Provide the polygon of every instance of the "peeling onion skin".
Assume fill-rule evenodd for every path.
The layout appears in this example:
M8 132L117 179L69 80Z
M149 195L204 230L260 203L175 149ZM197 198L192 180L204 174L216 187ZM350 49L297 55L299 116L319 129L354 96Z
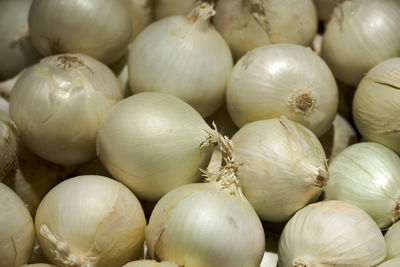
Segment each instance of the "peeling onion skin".
M0 0L0 59L1 57L0 66L0 80L10 79L26 67L33 64L42 57L41 56L34 46L29 35L28 22L28 15L32 0Z
M0 182L0 263L0 267L19 267L24 264L27 263L31 256L33 250L35 234L33 220L23 201L9 188Z
M102 176L88 175L71 178L54 187L45 197L40 204L37 211L35 221L36 232L40 247L47 258L54 264L65 267L71 266L84 267L94 266L99 267L119 267L127 262L138 258L142 253L146 220L141 206L138 200L130 190L117 181ZM56 241L49 242L50 234L45 229L46 227L55 237ZM57 259L54 249L62 255ZM64 263L59 260L63 259Z
M400 56L400 2L396 0L360 0L356 1L345 1L334 9L332 16L327 25L323 37L322 52L322 56L329 66L337 79L349 85L356 86L370 69L381 62L391 58Z
M52 0L34 0L29 13L29 27L32 40L35 46L42 55L46 56L65 53L82 53L97 59L105 64L109 65L114 62L124 54L132 37L132 22L128 7L124 1L118 0L70 0L66 1Z
M18 139L18 132L15 124L6 113L0 110L0 182L15 170L17 166L18 146L17 137Z
M354 121L359 131L365 140L381 143L394 151L400 156L400 119L399 115L400 111L400 58L393 58L379 64L369 71L357 88L354 98L353 105L353 111Z
M214 25L224 38L228 44L231 50L235 60L237 60L254 48L272 44L283 43L292 43L307 46L311 45L317 30L317 14L312 0L220 0L216 7L216 15L214 19Z
M283 222L288 220L295 212L308 204L316 201L323 190L329 178L328 168L324 151L319 141L313 133L304 126L282 117L278 119L272 119L253 122L245 125L233 136L232 141L234 145L234 154L237 161L244 164L239 168L239 179L245 196L253 206L261 220L273 222Z
M286 225L280 238L278 254L279 262L279 267L301 267L322 266L326 267L343 266L355 266L366 267L375 266L384 260L386 256L386 248L383 236L379 228L371 218L362 210L357 207L347 203L339 201L324 201L309 205L296 213L289 221Z
M232 119L238 127L253 121L262 120L284 116L307 127L319 137L329 129L335 117L338 105L338 90L334 77L325 62L309 48L291 44L277 44L257 48L248 53L237 62L233 69L227 89L226 100L229 113Z
M95 150L97 133L104 118L114 105L122 99L121 84L109 68L100 62L90 57L79 54L61 54L42 59L40 63L28 69L18 78L10 97L10 116L15 122L20 132L22 141L28 148L41 157L56 164L67 166L80 164L94 158L96 154Z
M259 267L264 254L265 242L264 232L260 221L250 204L243 196L231 195L223 189L218 183L195 183L182 186L169 192L159 201L154 209L145 233L147 245L151 256L163 260L173 261L180 266L203 267Z
M381 144L370 142L363 142L352 145L344 150L333 160L329 166L330 179L325 189L325 193L326 199L345 201L361 208L373 218L378 226L384 230L400 219L400 157L391 150Z

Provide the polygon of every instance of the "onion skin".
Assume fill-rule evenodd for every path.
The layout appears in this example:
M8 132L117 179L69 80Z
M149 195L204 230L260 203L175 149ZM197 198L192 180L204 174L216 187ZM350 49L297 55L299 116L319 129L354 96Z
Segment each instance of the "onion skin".
M369 71L359 85L354 96L353 109L354 121L359 131L365 140L380 143L388 147L400 155L400 119L398 115L400 111L400 58L393 58L379 64Z

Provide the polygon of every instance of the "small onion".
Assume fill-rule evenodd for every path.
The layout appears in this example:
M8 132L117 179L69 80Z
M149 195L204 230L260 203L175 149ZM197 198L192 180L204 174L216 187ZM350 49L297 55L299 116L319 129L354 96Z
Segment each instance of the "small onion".
M381 229L387 229L395 222L400 219L400 158L394 152L382 145L370 142L354 144L342 151L332 162L329 166L330 179L326 187L326 198L341 200L350 203L359 207L368 213L375 221Z
M66 1L52 0L34 0L29 13L29 27L33 43L42 55L47 56L54 54L67 53L81 53L95 58L106 64L111 64L123 55L126 50L132 35L132 24L127 5L122 0L70 0Z
M281 117L280 119L273 119L253 122L245 125L231 138L235 148L234 154L237 161L244 164L239 168L239 178L245 195L256 211L259 217L263 220L277 222L288 220L295 212L308 204L317 200L327 182L329 177L325 154L320 142L312 132L303 126Z
M43 252L52 263L65 267L69 266L82 267L119 267L129 261L139 257L144 242L144 230L146 223L143 211L138 200L129 189L114 180L100 176L89 175L71 178L54 187L45 197L40 204L36 213L35 224L38 241Z
M179 267L176 263L172 262L165 261L163 262L157 262L153 260L139 260L141 261L136 261L130 262L126 264L123 266L121 267Z
M400 222L397 222L391 226L385 234L385 239L387 250L387 259L391 259L393 258L400 257Z
M353 105L353 109L354 121L361 134L366 140L380 143L390 148L400 155L400 119L399 115L400 111L400 58L393 58L379 64L369 71L357 88L354 98Z
M217 173L205 172L207 183L197 183L185 185L170 191L159 200L152 213L145 233L146 241L151 257L157 259L174 261L180 266L207 267L259 267L264 253L265 241L264 232L260 221L251 205L242 194L237 177L238 163L232 158L232 143L225 137L219 148L224 152L224 164Z
M174 95L189 103L204 117L208 116L218 109L224 99L226 86L233 66L232 57L228 46L220 35L209 22L210 17L216 13L210 4L199 2L187 16L174 16L156 22L148 27L136 38L131 47L128 62L130 87L134 93L153 91L167 93Z
M11 120L7 114L0 109L0 182L12 172L16 168L17 162L17 156L18 148L17 139L18 135L16 126Z
M347 0L313 0L315 6L317 11L318 17L318 19L324 22L325 22L329 20L334 9L339 3L346 1Z
M393 57L400 56L400 1L396 0L360 0L356 1L345 1L336 7L323 35L322 56L330 67L335 77L345 83L356 87L363 77L372 67L385 60Z
M47 160L60 165L73 165L80 164L95 157L95 144L96 136L104 117L108 112L122 97L120 85L116 77L104 64L90 57L78 54L65 54L45 58L38 64L25 71L16 82L10 98L10 116L15 122L21 134L21 138L25 145L35 153Z
M25 206L24 202L9 188L0 182L0 261L0 267L19 267L28 262L33 250L35 234L33 221L31 216Z
M113 176L126 185L140 198L144 200L155 201L171 190L182 185L198 181L200 177L199 168L205 168L209 162L212 154L212 147L202 146L207 140L206 131L212 131L199 113L186 103L176 97L166 94L150 92L137 94L125 99L115 106L104 121L97 137L97 151L99 159Z
M0 0L0 59L0 80L8 79L17 74L24 68L34 63L40 58L40 54L38 53L31 40L29 35L28 22L28 15L32 0Z
M166 17L187 14L194 6L197 1L198 0L153 0L153 12L156 20L159 20Z
M336 113L338 102L338 89L332 73L322 59L308 48L292 44L278 44L257 48L248 53L235 64L227 89L227 104L228 110L235 124L240 127L249 122L274 118L284 115L289 119L302 124L311 130L318 136L324 134L332 124Z
M306 46L311 45L317 30L317 14L312 0L220 0L217 5L216 9L217 13L214 20L215 27L221 34L227 42L236 61L247 52L257 47L271 44L282 43L293 43Z
M286 225L283 231L280 239L278 255L279 259L279 267L300 267L323 266L375 266L384 260L386 255L386 250L384 238L379 228L371 218L362 210L357 207L347 203L339 201L324 201L307 206L295 214Z
M350 123L339 114L337 114L334 121L332 126L327 133L320 137L320 141L330 162L338 155L338 154L349 146L356 143L358 139L357 135L354 129Z
M396 258L394 258L390 260L384 262L378 265L377 267L396 267L400 266L400 257Z

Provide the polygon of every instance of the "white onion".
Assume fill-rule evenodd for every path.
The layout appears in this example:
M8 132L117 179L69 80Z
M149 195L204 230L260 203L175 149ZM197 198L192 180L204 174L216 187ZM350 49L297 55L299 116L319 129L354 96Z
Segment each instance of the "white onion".
M156 20L159 20L166 17L187 14L194 6L197 1L198 0L153 0L153 12Z
M128 62L130 87L134 93L153 91L167 93L174 95L189 103L204 117L208 116L218 109L224 100L225 90L233 65L230 51L228 46L220 35L208 21L215 12L210 4L199 2L196 6L188 15L171 17L155 22L148 27L136 38L131 47Z
M1 59L0 64L0 80L8 79L17 74L24 68L34 63L40 58L40 54L38 53L31 40L29 35L28 22L28 15L32 0L2 0L0 3L0 56Z
M139 33L152 22L153 18L152 14L151 3L152 0L124 0L125 3L129 10L132 24L132 34L130 43L131 42L132 42Z
M71 178L54 187L45 197L40 204L36 213L35 224L38 241L43 252L52 263L62 266L88 267L92 266L101 267L119 267L129 261L139 257L144 242L144 229L146 222L143 211L137 198L123 185L111 179L100 176L89 175Z
M82 163L95 157L95 142L98 130L106 114L122 97L120 85L114 74L104 65L100 62L87 56L78 54L65 54L45 58L38 64L25 71L18 79L15 85L10 98L10 115L20 131L22 140L26 146L38 155L51 162L62 165L74 165Z
M237 161L244 164L239 169L239 178L245 195L256 211L259 217L263 220L277 222L288 220L295 212L308 204L317 200L327 182L329 177L325 154L321 144L313 133L303 126L281 117L280 119L273 119L253 122L245 125L233 136L232 141L234 145L234 154Z
M375 221L381 229L387 229L395 222L400 219L400 158L394 152L382 145L370 142L366 142L353 145L342 151L332 162L329 166L330 179L326 187L326 195L327 199L335 199L344 201L350 203L359 207L368 213Z
M352 125L345 119L339 114L337 114L334 121L332 126L327 133L320 137L320 141L325 151L326 155L331 162L338 154L349 146L356 143L358 139L357 135Z
M97 151L99 159L113 176L126 185L140 198L144 200L155 201L166 193L179 186L198 181L200 177L199 168L205 169L210 160L213 148L201 145L208 139L205 131L211 131L211 129L199 114L190 105L175 97L167 94L157 93L140 93L127 98L116 105L104 121L98 135L97 142Z
M47 193L57 184L63 179L67 177L67 173L63 171L61 167L46 161L38 157L22 145L19 145L18 162L18 168L13 177L6 181L6 184L17 193L17 194L25 203L33 217L40 202Z
M311 45L317 30L317 14L312 0L220 0L217 5L216 10L217 13L214 20L215 26L227 42L236 61L247 52L257 47L271 44L282 43L293 43L306 46Z
M391 259L393 258L400 257L400 222L397 222L391 226L385 234L385 239L387 250L387 259Z
M311 130L318 136L324 134L332 124L336 113L338 102L338 90L332 73L322 59L308 48L292 44L278 44L257 48L248 53L237 62L233 70L227 89L227 104L228 110L235 124L240 127L249 122L279 117L283 115L289 119L302 124Z
M35 234L33 221L31 216L25 206L24 202L9 188L0 182L0 264L1 267L19 267L24 264L27 263L31 255L33 249Z
M161 262L157 262L153 260L139 260L141 261L136 261L130 262L126 264L123 266L121 267L178 267L178 265L173 262L166 262L168 261Z
M280 239L278 255L279 259L279 267L343 266L375 266L384 260L386 255L386 250L384 238L379 228L371 218L362 210L357 207L347 203L339 201L324 201L307 206L295 214L286 225L283 231Z
M384 61L370 70L359 85L354 96L353 107L354 122L361 134L366 140L380 143L390 148L400 155L400 119L399 115L400 109L400 58L395 58Z
M224 154L224 164L218 173L211 173L205 172L207 183L188 184L175 189L162 197L157 204L154 209L145 232L146 240L151 257L157 259L174 261L180 266L207 267L240 267L244 266L255 267L260 265L264 252L265 243L264 232L260 221L251 205L242 194L237 177L237 172L239 164L235 162L232 156L232 143L225 138L220 148Z
M131 39L132 33L132 24L128 7L124 1L118 0L68 0L67 2L56 0L35 0L32 5L29 14L29 27L33 43L40 53L45 56L64 53L81 53L95 58L106 64L111 64L123 55Z
M18 134L17 129L13 121L9 117L6 113L0 110L0 182L12 172L16 168L17 162L17 157L18 147L17 140Z
M378 265L377 267L396 267L400 266L400 257L396 258L394 258L390 260L384 262Z
M356 1L345 1L334 9L332 16L327 26L323 36L322 56L330 67L336 78L350 85L357 86L360 81L368 70L384 60L394 57L400 56L400 2L397 0L360 0Z

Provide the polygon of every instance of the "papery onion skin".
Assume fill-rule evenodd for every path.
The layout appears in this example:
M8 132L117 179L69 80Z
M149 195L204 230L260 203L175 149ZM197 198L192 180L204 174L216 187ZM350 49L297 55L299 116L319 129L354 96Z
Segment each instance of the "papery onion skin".
M363 77L372 67L385 60L400 55L400 2L396 0L360 0L358 1L345 1L334 9L331 19L328 23L323 37L322 56L329 66L336 78L345 83L356 87Z
M61 165L75 165L83 163L95 157L95 142L98 130L104 118L108 112L122 97L120 85L114 74L102 63L85 55L77 54L64 54L43 58L40 63L26 70L18 79L15 85L10 98L10 115L20 131L23 143L36 154L51 162Z
M11 78L23 69L34 63L41 57L39 53L34 46L29 36L28 21L28 13L32 0L2 0L0 3L0 56L1 60L0 65L0 81Z
M332 127L324 135L320 137L320 140L326 154L326 155L330 162L342 151L351 145L357 143L358 137L356 132L351 124L339 114L337 114L334 121Z
M228 0L220 0L217 5L216 10L216 15L214 19L214 25L227 42L236 61L247 52L257 47L279 43L293 43L307 46L311 44L317 30L317 14L312 0Z
M106 64L111 64L123 55L131 39L132 33L132 24L128 8L124 2L120 0L70 0L66 1L52 0L34 0L29 13L29 27L33 43L40 53L45 56L64 53L82 53L97 59Z
M32 253L35 235L34 226L32 218L25 206L24 202L9 188L0 182L0 264L1 267L19 267L28 262Z
M400 237L400 222L397 222L392 225L385 234L385 240L387 248L387 258L385 259L390 259L398 257L400 257L400 241L399 243Z
M386 249L383 236L379 228L375 223L364 211L353 205L339 201L324 201L309 205L296 213L289 221L286 225L280 238L279 249L278 254L280 267L307 266L374 266L378 264L384 260L386 255Z
M146 222L143 211L138 200L131 191L120 183L107 177L88 175L68 179L55 187L47 194L40 204L35 219L35 224L38 240L43 252L51 262L60 266L78 266L119 267L131 260L138 258L142 250L144 237L144 229ZM56 236L59 246L56 250L67 247L69 251L70 260L63 263L56 259L56 255L51 251L56 248L44 235L43 229L44 225ZM74 261L75 257L79 258L78 262ZM62 246L60 242L64 242Z
M181 265L197 267L226 267L259 266L263 256L265 242L263 229L259 219L251 206L245 198L241 196L231 195L215 183L196 183L182 186L166 194L157 204L150 218L149 224L146 228L146 240L150 254L162 260L169 260Z
M369 71L359 85L354 96L353 107L353 111L354 121L361 134L366 140L380 143L388 147L400 155L400 119L399 115L400 111L400 58L393 58L379 64Z
M161 262L157 262L153 260L139 260L141 261L136 261L130 262L126 264L123 266L121 267L179 267L178 265L173 262L169 262L165 261Z
M14 123L6 113L0 110L0 182L16 168L17 164L18 147L17 140L18 134L17 129Z
M212 154L212 147L200 147L206 140L205 130L212 130L199 114L190 105L172 95L150 92L137 94L123 100L112 110L104 121L97 137L97 153L100 160L115 179L119 180L126 185L142 200L156 201L164 194L179 186L199 181L200 175L199 167L204 169L209 162Z
M237 62L234 68L228 85L226 98L228 111L236 125L240 127L249 122L274 118L284 115L290 120L300 123L310 129L319 137L327 131L334 119L338 104L338 90L334 77L325 62L317 55L308 48L292 44L278 44L257 48L248 53Z
M295 212L308 204L317 200L329 178L325 154L319 141L313 133L305 127L283 118L258 121L246 124L233 136L232 141L234 145L234 154L237 161L244 164L239 168L239 179L245 195L254 208L261 219L266 221L279 222L288 220Z
M207 3L200 3L186 16L174 16L155 22L145 29L134 41L130 50L128 62L130 89L135 93L144 92L161 92L171 94L183 100L191 105L204 117L209 116L220 107L224 99L225 91L233 65L231 53L225 41L210 23L209 19L214 13L211 5Z
M359 207L370 215L381 229L386 229L400 218L400 158L392 151L386 147L377 143L367 142L363 142L351 146L341 152L332 162L329 166L330 179L325 190L327 199L335 199L344 201L350 203Z

